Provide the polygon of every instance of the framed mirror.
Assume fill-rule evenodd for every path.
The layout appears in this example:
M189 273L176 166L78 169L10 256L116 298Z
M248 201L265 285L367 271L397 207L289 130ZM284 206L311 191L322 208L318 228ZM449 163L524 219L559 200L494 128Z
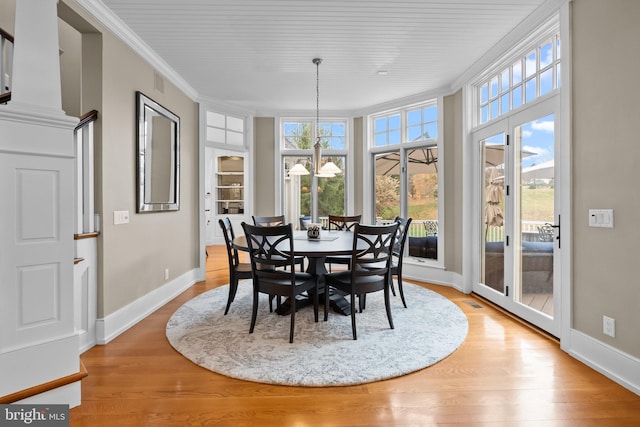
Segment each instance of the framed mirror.
M179 162L180 140L180 121L179 117L138 91L136 95L138 135L137 140L137 213L179 210Z

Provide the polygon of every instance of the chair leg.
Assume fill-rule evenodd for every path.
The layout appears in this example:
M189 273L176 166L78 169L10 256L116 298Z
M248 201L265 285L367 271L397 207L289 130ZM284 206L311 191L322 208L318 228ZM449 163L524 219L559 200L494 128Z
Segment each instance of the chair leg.
M384 287L384 295L386 311L388 319L390 326L391 329L394 329L394 326L391 312L390 301L390 297L389 286Z
M291 310L290 319L291 317L290 328L290 337L289 342L292 343L293 343L294 332L295 324L295 311L296 313L295 307Z
M397 275L397 279L399 292L401 297L401 300L405 308L407 308L407 306L404 295L403 290L402 274L400 271ZM395 292L394 295L395 297Z
M257 317L258 305L259 295L258 291L254 289L253 296L253 300L252 315L251 320L250 329L249 333L253 333Z
M224 314L226 316L229 310L230 306L234 299L236 294L238 283L236 279L235 283L233 279L230 281L228 298Z
M357 341L356 324L356 317L355 319L356 313L355 299L355 295L352 291L351 296L351 313L352 329L353 339Z

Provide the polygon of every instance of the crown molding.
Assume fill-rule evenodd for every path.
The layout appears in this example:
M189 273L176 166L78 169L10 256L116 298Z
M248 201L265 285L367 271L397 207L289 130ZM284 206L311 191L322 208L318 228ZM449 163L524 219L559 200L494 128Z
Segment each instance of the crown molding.
M100 0L74 0L76 4L82 8L113 34L131 48L146 61L187 96L194 101L198 101L199 93L171 67L147 44L129 27L118 17Z

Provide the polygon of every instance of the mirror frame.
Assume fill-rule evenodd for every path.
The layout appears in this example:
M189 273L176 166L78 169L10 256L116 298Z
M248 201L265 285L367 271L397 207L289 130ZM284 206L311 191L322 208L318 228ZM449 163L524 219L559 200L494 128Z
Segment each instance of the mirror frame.
M137 123L137 181L137 213L175 211L179 210L180 181L179 177L180 173L180 118L172 112L146 96L141 92L137 90L136 95ZM170 184L169 195L166 200L147 200L147 184L151 177L150 157L152 153L152 145L153 139L147 133L147 121L152 117L147 117L150 113L167 119L170 123L168 135L161 136L166 140L170 140L171 146L170 167L169 174Z

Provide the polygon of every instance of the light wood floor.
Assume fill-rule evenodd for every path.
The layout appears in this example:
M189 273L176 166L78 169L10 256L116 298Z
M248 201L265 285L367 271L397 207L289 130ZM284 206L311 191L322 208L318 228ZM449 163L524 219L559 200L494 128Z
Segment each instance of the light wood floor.
M206 283L197 284L107 345L94 347L81 357L90 375L82 383L82 405L71 410L71 426L406 426L439 425L480 426L640 426L640 397L580 363L560 350L558 344L494 309L485 302L446 287L424 284L455 302L467 314L470 328L468 338L454 354L430 368L399 378L357 386L333 388L304 388L266 385L227 378L198 367L174 351L165 338L165 323L177 308L194 296L227 282L226 256L220 247L209 247Z

